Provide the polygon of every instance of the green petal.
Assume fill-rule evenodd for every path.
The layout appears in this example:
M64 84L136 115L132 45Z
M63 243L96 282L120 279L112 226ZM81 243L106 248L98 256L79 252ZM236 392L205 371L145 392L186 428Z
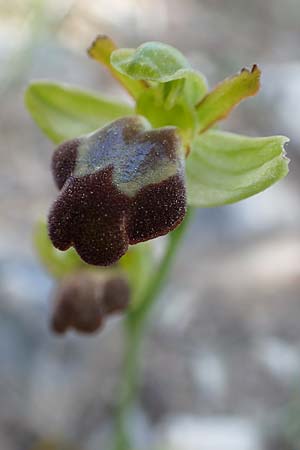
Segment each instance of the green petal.
M121 258L119 263L128 278L132 294L131 303L131 308L135 308L139 299L141 298L143 293L148 285L150 277L155 267L154 265L153 248L148 242L130 246L128 252Z
M284 145L289 139L283 136L277 136L261 138L253 138L220 131L209 131L195 139L190 156L187 160L186 167L188 194L188 204L192 206L203 207L217 206L235 202L259 193L288 174L288 160L285 156Z
M104 35L99 35L93 42L89 48L88 51L89 56L102 64L107 67L113 76L117 79L133 98L138 98L141 93L147 88L147 84L145 82L132 80L126 74L122 74L117 70L113 66L110 61L111 55L113 51L117 50L117 46L115 44L108 36Z
M58 143L93 131L120 117L133 114L133 109L128 105L117 102L111 101L107 99L71 86L42 81L33 83L28 87L25 96L25 102L27 107L36 123L41 129L53 142Z
M64 252L57 250L52 244L48 236L47 226L45 222L39 221L35 227L33 241L34 239L34 244L41 261L49 273L56 278L61 278L66 275L72 273L81 268L88 268L89 266L83 262L74 249L72 248Z
M197 112L199 124L200 125L199 132L204 132L218 121L226 118L233 108L244 99L257 93L260 86L260 77L261 73L258 67L255 64L250 72L244 68L239 74L225 80L218 85L209 93L201 101L197 106Z

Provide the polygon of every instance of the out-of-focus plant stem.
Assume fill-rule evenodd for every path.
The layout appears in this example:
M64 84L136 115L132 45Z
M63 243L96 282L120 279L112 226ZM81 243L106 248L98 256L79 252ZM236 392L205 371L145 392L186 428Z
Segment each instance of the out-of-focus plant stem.
M121 388L118 407L116 414L116 424L114 450L134 450L131 445L129 423L132 409L139 386L140 351L147 319L169 273L181 242L184 236L192 214L192 208L189 208L183 223L174 231L170 234L166 250L161 261L150 280L137 307L129 312L125 324L125 350L123 370L121 374Z

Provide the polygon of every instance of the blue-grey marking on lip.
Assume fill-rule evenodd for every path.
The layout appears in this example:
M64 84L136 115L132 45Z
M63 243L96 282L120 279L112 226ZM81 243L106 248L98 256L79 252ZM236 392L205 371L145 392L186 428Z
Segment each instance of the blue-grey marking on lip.
M151 130L151 126L142 116L127 117L122 127L122 118L117 127L113 124L108 126L101 130L81 138L74 172L74 176L81 177L109 167L113 167L113 180L118 188L129 196L134 196L138 190L146 184L157 183L177 173L184 164L183 157L180 152L180 140L176 135L174 126L158 130ZM159 137L163 136L163 133L171 133L177 145L171 147L166 140L159 141Z

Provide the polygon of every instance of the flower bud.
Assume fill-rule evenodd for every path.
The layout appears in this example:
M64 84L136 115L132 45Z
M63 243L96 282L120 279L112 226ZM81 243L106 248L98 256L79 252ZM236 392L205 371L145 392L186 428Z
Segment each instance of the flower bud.
M123 278L115 276L110 278L102 277L94 273L83 271L66 277L61 281L56 290L54 298L54 306L51 321L51 328L57 333L61 334L72 328L79 332L86 333L92 333L101 328L104 323L106 317L111 314L125 311L129 302L129 289L127 281Z

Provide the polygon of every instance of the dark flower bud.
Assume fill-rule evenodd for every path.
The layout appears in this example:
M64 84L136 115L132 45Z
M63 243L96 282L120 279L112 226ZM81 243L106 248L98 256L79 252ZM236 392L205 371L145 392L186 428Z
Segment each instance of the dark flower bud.
M147 121L139 115L120 119L93 133L61 144L54 154L52 166L54 178L58 187L61 191L49 213L49 234L54 246L63 251L73 245L85 263L99 265L109 265L115 263L127 250L129 244L134 244L163 235L177 227L183 219L186 211L186 200L184 174L184 157L180 139L174 126L151 130Z
M127 282L123 278L119 277L114 277L107 280L104 287L103 306L105 313L109 315L111 314L123 312L128 307L129 299L129 287Z
M101 328L107 316L114 313L125 311L129 303L129 287L127 281L123 278L115 276L111 278L101 277L97 274L88 272L80 272L64 278L58 286L55 293L53 314L51 320L51 326L54 331L61 334L72 328L83 333L92 333Z

